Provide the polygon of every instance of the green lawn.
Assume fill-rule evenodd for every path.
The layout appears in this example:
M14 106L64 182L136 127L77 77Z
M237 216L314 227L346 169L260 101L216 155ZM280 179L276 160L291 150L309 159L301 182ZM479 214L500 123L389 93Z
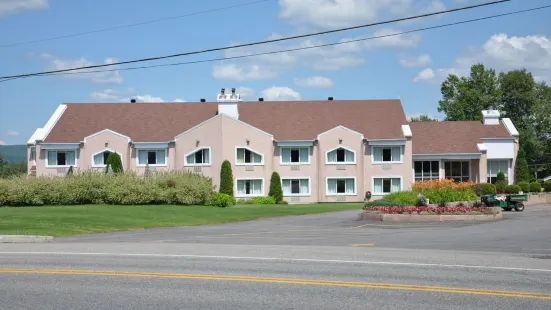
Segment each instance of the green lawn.
M187 226L244 221L272 217L330 212L348 210L360 210L362 205L358 203L327 203L325 204L290 205L250 205L236 206L229 208L220 208L201 206L181 206L163 205L125 206L99 205L26 207L0 207L0 235L9 234L66 236L73 235L160 227Z

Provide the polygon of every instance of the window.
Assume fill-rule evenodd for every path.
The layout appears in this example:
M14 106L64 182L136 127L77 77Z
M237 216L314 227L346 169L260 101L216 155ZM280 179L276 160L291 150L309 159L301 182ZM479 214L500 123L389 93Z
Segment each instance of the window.
M195 151L185 157L185 164L188 165L210 165L211 161L210 160L210 148L204 148Z
M237 158L236 163L239 164L262 164L263 162L263 156L247 148L237 148Z
M166 164L166 150L138 150L138 166L152 165L153 166L165 166Z
M56 151L48 150L47 153L47 166L62 166L66 167L71 166L76 166L76 151Z
M36 148L32 147L34 148L31 148L30 153L30 161L35 161L36 159Z
M254 196L263 196L263 180L261 179L257 179L253 180L238 180L236 181L237 185L237 196L239 197Z
M401 178L374 178L373 181L373 193L376 194L385 194L402 191L401 190Z
M282 179L282 183L283 195L285 196L308 195L310 195L310 180L307 178L300 178L298 179Z
M469 181L470 177L470 161L452 161L450 162L445 162L445 179L452 179L457 182L464 182Z
M348 164L355 164L355 152L352 151L341 147L328 152L327 153L327 163Z
M304 147L302 148L281 148L281 163L284 164L308 164L310 160L309 159L309 149L308 147Z
M400 163L402 162L401 153L401 149L400 145L395 147L373 147L373 162L376 163Z
M356 195L355 178L327 178L327 195Z
M490 183L495 184L497 180L497 174L502 171L505 175L506 179L508 179L509 165L509 160L488 160L487 163L487 182Z
M98 167L105 166L107 161L107 159L111 151L107 150L93 155L93 167Z
M439 161L415 161L414 163L415 181L435 180L439 179Z

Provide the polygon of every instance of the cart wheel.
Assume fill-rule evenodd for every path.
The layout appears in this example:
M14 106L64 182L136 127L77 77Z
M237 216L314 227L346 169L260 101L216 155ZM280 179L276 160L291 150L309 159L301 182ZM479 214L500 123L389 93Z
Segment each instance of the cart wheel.
M520 203L516 203L515 206L515 210L518 212L522 212L524 209L524 204L519 202Z
M506 211L510 211L514 208L510 207L504 207L502 208Z

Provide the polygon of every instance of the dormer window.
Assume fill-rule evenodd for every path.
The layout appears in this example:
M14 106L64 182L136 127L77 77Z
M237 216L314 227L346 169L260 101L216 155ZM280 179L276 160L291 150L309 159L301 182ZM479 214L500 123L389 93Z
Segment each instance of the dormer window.
M188 166L206 166L211 165L211 148L209 147L205 147L192 151L194 152L188 153L185 157L185 165Z
M339 147L339 148L334 149L326 153L326 162L329 164L354 164L356 163L355 158L355 152L351 150L347 149L343 147Z

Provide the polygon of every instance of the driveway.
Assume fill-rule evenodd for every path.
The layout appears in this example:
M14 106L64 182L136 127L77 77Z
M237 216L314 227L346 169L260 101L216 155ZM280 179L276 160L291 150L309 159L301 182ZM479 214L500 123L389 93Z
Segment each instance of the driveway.
M54 239L56 243L81 242L176 243L255 245L304 245L327 246L360 246L398 248L505 252L544 254L551 254L551 206L526 207L525 212L504 212L504 220L496 222L462 223L428 223L400 224L355 220L359 211L352 211L267 219L247 222L187 227L165 228L90 235Z

